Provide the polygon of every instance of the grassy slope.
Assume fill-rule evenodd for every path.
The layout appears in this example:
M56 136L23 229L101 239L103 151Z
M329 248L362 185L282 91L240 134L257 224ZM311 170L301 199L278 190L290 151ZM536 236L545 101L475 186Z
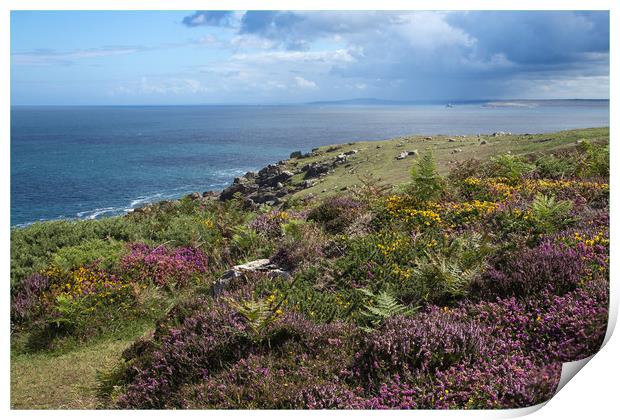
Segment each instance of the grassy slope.
M322 147L318 156L290 160L288 165L299 165L333 158L340 153L355 149L359 151L351 161L349 168L342 165L315 186L297 193L300 198L312 193L317 197L332 195L344 186L351 186L359 182L358 175L371 174L376 178L380 178L382 184L395 185L408 181L409 170L415 159L411 156L403 160L394 160L397 154L405 150L423 151L428 147L432 147L441 173L447 173L450 161L474 158L484 159L508 151L515 153L547 152L571 146L578 140L607 141L609 137L608 127L528 136L477 137L455 138L456 142L448 142L449 136L433 136L433 141L424 140L425 136L412 136L377 142L357 142L351 145L342 145L339 150L327 153L328 146ZM129 326L121 332L101 338L85 345L66 348L63 352L31 354L22 351L13 343L11 362L11 408L71 408L82 409L95 408L97 403L95 389L97 371L111 366L125 348L148 330L146 325ZM296 175L294 181L301 182L301 175ZM463 151L455 154L450 153L457 148ZM480 145L480 140L486 140L488 144Z
M574 130L546 134L526 135L466 137L442 136L432 136L432 140L423 140L428 136L415 136L403 137L382 141L357 142L343 145L337 151L327 152L331 146L321 147L317 156L300 159L291 159L288 164L302 166L308 163L332 159L337 155L352 150L359 150L350 161L348 167L341 165L336 168L334 173L327 176L315 186L298 192L295 197L302 198L311 193L317 198L333 195L344 187L350 187L360 183L359 175L366 176L370 175L384 185L395 185L407 182L410 176L410 169L416 158L410 156L402 160L395 160L396 156L403 151L416 150L421 153L428 148L432 148L440 173L444 174L448 172L451 161L460 161L475 158L483 160L501 153L525 154L539 152L548 152L573 146L580 138L595 142L609 140L609 128L593 128L592 129ZM293 181L301 181L302 175L296 175ZM461 152L453 153L454 149L461 149ZM483 139L488 144L479 144ZM457 141L449 142L450 137Z
M11 391L10 408L15 409L93 409L98 407L97 392L97 372L113 367L120 357L122 352L138 338L147 333L152 327L151 323L143 322L133 322L113 334L109 334L82 345L76 344L64 346L56 352L27 353L23 348L23 343L13 338L11 353Z
M98 407L95 390L97 370L112 366L118 359L125 348L132 343L133 339L122 340L112 339L100 342L59 355L52 355L44 353L32 355L24 354L17 355L11 358L11 408L16 409L90 409Z

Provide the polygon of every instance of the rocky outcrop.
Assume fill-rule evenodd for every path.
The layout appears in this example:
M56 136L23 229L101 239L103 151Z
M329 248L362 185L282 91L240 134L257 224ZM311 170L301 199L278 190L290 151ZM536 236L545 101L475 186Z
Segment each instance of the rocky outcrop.
M290 273L271 263L269 259L261 259L235 266L228 270L212 285L211 292L214 297L221 295L230 283L236 279L240 279L246 276L260 273L265 274L271 278L282 277L286 279L291 277Z
M220 200L224 201L232 199L236 194L240 194L244 196L250 195L258 190L258 185L244 177L235 178L235 179L232 185L223 190L220 196Z
M248 205L263 204L277 204L280 198L287 194L286 190L286 186L294 175L294 173L285 169L285 163L281 162L277 164L272 164L260 170L258 173L250 172L241 177L235 178L232 185L223 190L220 196L220 200L224 201L232 199L237 194L244 198Z
M328 163L324 163L318 162L320 163L314 163L305 165L301 170L305 172L304 179L316 178L323 174L328 173L332 166Z
M350 150L320 161L311 162L301 166L304 162L299 160L312 156L318 159L327 152L340 150L341 146L328 148L326 151L316 150L309 154L303 155L299 151L291 154L291 159L266 166L257 173L249 172L242 176L234 179L233 183L219 194L219 200L226 201L238 196L243 199L244 203L249 207L254 207L261 204L274 205L280 204L285 197L296 192L313 186L325 175L332 172L337 166L342 165L348 166L350 161L357 154L358 150ZM293 177L297 174L301 174L302 181L293 182Z

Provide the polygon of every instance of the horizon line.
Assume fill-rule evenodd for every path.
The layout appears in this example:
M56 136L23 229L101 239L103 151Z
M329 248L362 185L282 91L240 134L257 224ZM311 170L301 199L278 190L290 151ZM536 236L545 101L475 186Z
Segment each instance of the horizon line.
M142 104L138 103L132 104L11 104L10 108L17 107L154 107L191 106L297 106L341 104L346 105L356 105L354 104L346 104L346 102L363 101L385 102L383 104L377 103L368 105L397 105L401 104L456 103L479 102L538 101L540 102L551 101L610 101L610 98L547 98L543 99L531 98L501 98L457 99L439 99L417 100L397 100L374 98L348 98L350 99L321 100L302 102L279 102L253 103L249 102L229 103L185 103L168 104L164 103L156 104ZM365 105L361 103L358 105Z

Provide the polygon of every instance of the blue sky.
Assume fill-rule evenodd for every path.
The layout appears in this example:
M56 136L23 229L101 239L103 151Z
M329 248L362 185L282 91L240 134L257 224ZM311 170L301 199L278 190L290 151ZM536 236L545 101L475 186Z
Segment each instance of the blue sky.
M11 15L11 99L13 105L150 104L182 104L289 103L369 97L397 100L449 100L539 98L609 98L609 12L577 12L563 11L541 12L390 12L340 11L327 12L249 11L222 12L194 11L14 11Z

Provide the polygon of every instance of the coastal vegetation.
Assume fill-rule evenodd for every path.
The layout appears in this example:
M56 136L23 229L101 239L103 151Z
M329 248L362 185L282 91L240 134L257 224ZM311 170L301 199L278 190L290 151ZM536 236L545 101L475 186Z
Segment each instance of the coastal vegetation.
M195 195L155 205L123 216L98 220L45 222L11 230L11 405L15 408L372 408L517 408L541 403L551 398L559 381L562 363L587 357L597 352L606 334L609 298L609 129L599 128L549 134L460 137L414 137L322 147L306 155L300 153L275 168L237 180L227 195Z

